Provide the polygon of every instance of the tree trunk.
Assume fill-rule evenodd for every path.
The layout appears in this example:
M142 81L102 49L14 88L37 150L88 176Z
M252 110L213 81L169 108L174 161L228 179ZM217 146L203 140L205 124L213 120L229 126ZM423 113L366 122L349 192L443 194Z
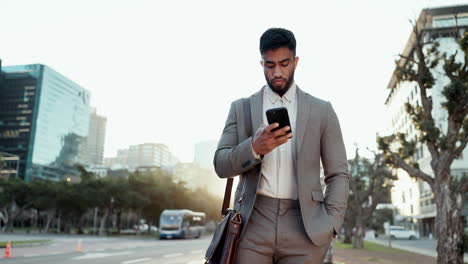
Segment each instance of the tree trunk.
M121 228L121 220L122 210L120 210L117 212L116 227L117 225L118 234L120 234Z
M103 236L106 235L105 229L106 227L106 223L109 212L109 209L106 209L104 214L102 218L101 219L100 223L99 236Z
M46 222L45 226L43 230L44 233L48 233L50 226L50 224L52 220L54 215L54 211L47 211L46 214Z
M363 222L360 216L359 216L357 217L356 218L356 227L354 235L354 242L353 247L355 248L362 249L363 247L363 243L364 231Z
M14 229L14 222L17 218L22 212L24 210L18 210L15 208L10 214L10 218L8 223L7 226L7 231L13 233Z
M2 211L2 217L1 219L3 222L2 232L6 232L7 227L9 220L9 214L7 208L5 207Z
M343 243L350 244L352 243L352 227L350 226L345 226L345 231Z
M451 180L436 182L434 187L437 212L435 222L435 230L437 238L437 251L438 255L437 260L437 264L463 264L463 225L461 213L463 204L463 193L455 193L450 189ZM446 173L450 174L450 172L442 172ZM448 175L449 179L452 176Z
M83 215L80 217L79 218L77 222L77 234L84 234L83 225L84 220L85 222L85 215Z
M60 234L61 230L61 213L59 213L57 217L57 234Z
M98 211L99 211L98 207L95 207L94 209L93 224L93 234L97 234L97 221Z

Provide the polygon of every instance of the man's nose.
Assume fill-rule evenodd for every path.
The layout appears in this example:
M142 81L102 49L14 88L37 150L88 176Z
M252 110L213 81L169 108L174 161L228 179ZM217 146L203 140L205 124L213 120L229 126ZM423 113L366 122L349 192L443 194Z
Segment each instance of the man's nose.
M276 66L274 69L274 76L275 78L279 78L282 77L282 72L280 68L281 67Z

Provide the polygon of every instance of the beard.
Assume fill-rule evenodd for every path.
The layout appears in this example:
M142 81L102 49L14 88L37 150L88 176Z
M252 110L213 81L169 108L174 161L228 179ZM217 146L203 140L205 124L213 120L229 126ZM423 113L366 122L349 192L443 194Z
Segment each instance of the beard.
M291 86L294 79L294 71L293 71L290 76L290 78L274 78L270 80L265 76L267 83L271 89L281 97L289 90ZM278 79L282 79L285 83L285 87L283 88L278 88L274 87L273 82Z

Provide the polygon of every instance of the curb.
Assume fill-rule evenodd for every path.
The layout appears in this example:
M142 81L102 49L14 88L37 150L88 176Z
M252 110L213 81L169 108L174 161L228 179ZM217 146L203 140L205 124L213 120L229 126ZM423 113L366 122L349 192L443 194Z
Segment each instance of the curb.
M413 253L417 253L423 255L434 257L437 257L437 253L433 251L419 248L407 246L394 245L396 244L392 243L392 248L394 248L406 251ZM365 239L365 241L385 246L389 247L388 246L388 241L373 240Z
M436 251L423 249L409 246L404 246L396 245L392 243L392 248L394 248L410 252L433 257L437 258L437 253ZM384 241L368 239L363 239L366 241L385 246L388 246L388 241ZM468 254L466 253L464 253L464 260L468 260Z
M38 246L45 245L53 243L53 241L40 242L24 243L16 245L15 246L14 241L10 241L12 242L11 247L14 248L20 248L33 247ZM0 246L0 248L4 248L7 246Z

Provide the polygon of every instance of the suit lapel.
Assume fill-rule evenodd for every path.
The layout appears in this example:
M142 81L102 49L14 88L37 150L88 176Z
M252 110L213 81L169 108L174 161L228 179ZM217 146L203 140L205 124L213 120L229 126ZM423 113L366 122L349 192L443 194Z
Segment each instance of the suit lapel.
M254 136L257 130L263 122L263 95L265 87L265 85L261 90L250 97L251 114L253 131L252 132L253 134Z
M296 153L298 154L300 153L302 144L308 121L310 113L310 106L306 95L302 90L297 87L297 104L298 102L297 109L296 126L297 132L296 137Z

